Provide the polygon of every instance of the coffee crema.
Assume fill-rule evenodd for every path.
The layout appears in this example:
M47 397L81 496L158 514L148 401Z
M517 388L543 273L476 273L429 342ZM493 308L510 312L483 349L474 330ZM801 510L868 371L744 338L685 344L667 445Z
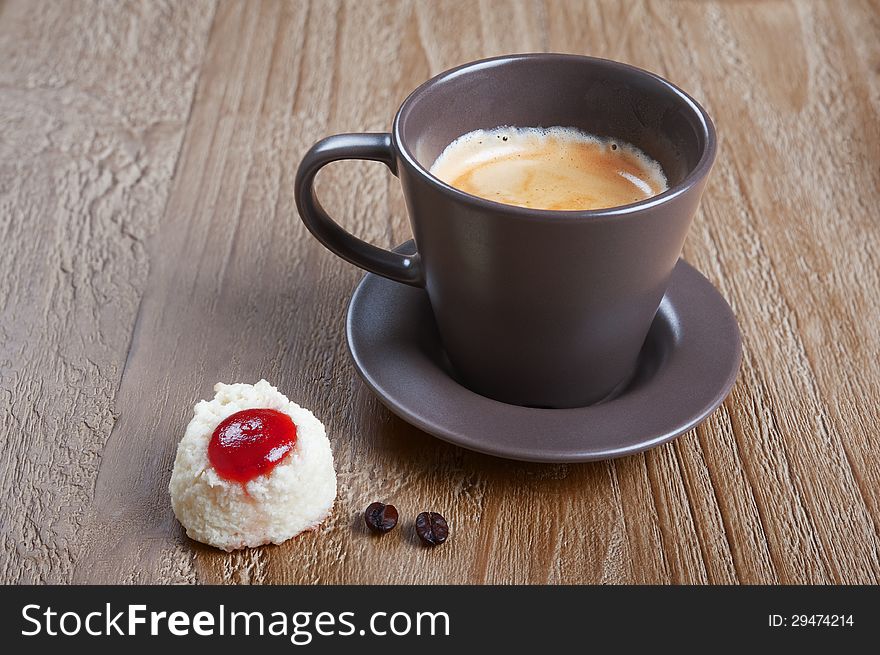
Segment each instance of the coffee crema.
M501 203L536 209L572 211L610 208L644 200L667 190L668 183L660 165L636 147L619 139L598 137L570 127L515 127L503 126L488 130L477 130L463 135L448 145L430 168L430 172L444 182L464 192Z

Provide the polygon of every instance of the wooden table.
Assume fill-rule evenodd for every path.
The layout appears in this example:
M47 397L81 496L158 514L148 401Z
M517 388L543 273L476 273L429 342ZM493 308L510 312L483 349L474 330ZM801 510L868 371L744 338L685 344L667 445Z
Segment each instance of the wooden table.
M7 2L0 3L0 388L2 580L12 582L428 583L876 583L880 574L880 365L880 3L869 0L798 2L285 2ZM678 440L643 455L588 465L526 465L477 455L440 442L397 419L371 395L349 362L344 339L345 306L361 272L325 251L298 221L291 190L301 153L320 137L342 131L386 131L401 99L424 79L459 63L500 53L546 50L591 54L626 61L657 72L692 92L714 116L721 139L719 157L684 255L717 285L739 316L745 347L742 371L732 395L707 422ZM324 420L333 444L340 484L336 510L320 531L278 546L225 554L188 541L172 515L166 489L176 447L196 401L210 396L215 381L255 381L264 376ZM379 245L392 246L410 237L398 182L378 165L345 162L323 174L319 192L347 228ZM431 551L417 547L408 524L380 540L367 536L359 518L366 504L388 498L409 518L428 508L447 514L455 533L445 546Z

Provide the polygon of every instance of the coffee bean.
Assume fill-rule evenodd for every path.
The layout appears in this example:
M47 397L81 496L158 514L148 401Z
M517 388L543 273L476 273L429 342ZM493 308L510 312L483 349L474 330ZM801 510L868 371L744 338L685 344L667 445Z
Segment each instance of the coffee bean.
M364 519L367 526L370 530L382 534L387 533L395 527L398 521L398 510L392 505L386 505L380 502L374 502L368 506L364 513Z
M415 524L417 534L424 545L431 546L435 546L441 544L446 541L449 531L447 522L442 515L435 512L422 512L417 517Z

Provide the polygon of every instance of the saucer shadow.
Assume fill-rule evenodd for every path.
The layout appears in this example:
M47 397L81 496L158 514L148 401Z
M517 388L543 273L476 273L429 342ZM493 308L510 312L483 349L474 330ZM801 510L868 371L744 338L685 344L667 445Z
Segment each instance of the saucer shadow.
M395 468L413 467L441 477L454 470L459 478L477 478L496 483L508 482L525 479L535 480L544 479L550 480L559 477L550 473L561 469L581 472L587 474L592 471L597 472L605 467L608 462L602 461L591 462L555 463L530 462L505 458L470 450L438 438L406 422L380 403L377 410L388 420L381 420L382 426L375 436L384 455ZM414 534L415 543L420 543ZM371 393L368 388L364 393Z
M662 368L680 340L680 327L677 323L677 319L665 296L652 323L648 333L640 351L634 373L627 382L607 398L600 402L606 402L646 386Z

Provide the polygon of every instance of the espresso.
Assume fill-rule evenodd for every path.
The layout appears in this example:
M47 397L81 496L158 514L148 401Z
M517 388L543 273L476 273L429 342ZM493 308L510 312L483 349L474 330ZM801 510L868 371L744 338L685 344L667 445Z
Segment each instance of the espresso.
M444 182L464 192L501 203L537 209L556 210L587 210L614 207L640 201L663 192L669 187L661 166L636 147L618 139L597 137L569 127L525 128L504 126L488 130L479 130L463 135L448 145L431 167L430 172Z

